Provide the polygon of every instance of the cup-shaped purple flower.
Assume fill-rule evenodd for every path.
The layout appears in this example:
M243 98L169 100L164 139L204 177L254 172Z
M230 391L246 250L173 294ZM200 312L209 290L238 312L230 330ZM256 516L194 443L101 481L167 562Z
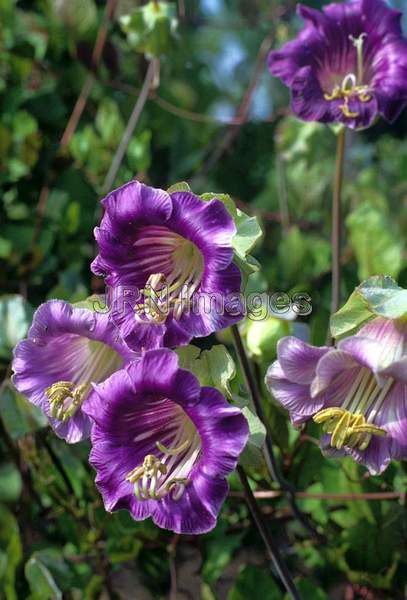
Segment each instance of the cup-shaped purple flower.
M150 187L136 181L131 181L108 195L102 202L105 211L100 228L96 228L95 235L100 252L92 264L93 273L105 276L106 283L111 286L110 295L113 320L117 323L125 340L135 349L147 349L162 346L173 346L187 343L194 337L204 336L235 323L242 318L242 307L238 305L230 306L227 298L240 295L241 278L240 271L233 261L232 239L236 232L236 226L221 200L204 201L190 192L178 192L170 193Z
M235 468L238 458L248 439L248 424L239 409L229 404L217 389L209 387L201 387L197 379L191 372L179 368L177 355L169 349L157 349L146 352L141 359L130 364L94 388L99 402L87 406L86 410L94 421L91 437L92 443L90 462L97 471L96 483L102 495L106 510L110 512L120 509L128 509L135 520L142 520L151 517L158 526L180 533L198 534L208 531L215 526L218 513L228 491L226 476Z
M101 382L136 356L119 337L117 329L106 315L82 308L76 308L64 301L52 300L41 305L35 313L27 338L18 343L15 349L12 366L14 373L12 380L16 388L47 415L50 424L58 436L71 443L78 442L90 436L91 420L82 410L85 404L92 401L94 394L92 384Z
M338 122L352 129L365 128L371 125L379 114L391 123L396 119L407 103L407 41L403 38L400 22L401 13L389 8L383 0L356 0L349 2L336 3L323 7L322 12L299 4L297 10L298 14L305 22L305 26L295 39L287 43L279 50L270 52L268 62L271 73L280 78L291 90L293 112L303 120L327 123Z
M293 424L298 425L311 418L322 426L323 434L320 445L327 456L351 455L356 461L366 466L372 474L380 474L393 459L407 458L407 324L378 317L361 328L356 335L345 338L334 348L311 346L294 337L283 338L278 345L278 360L270 366L266 376L266 383L276 400L288 410Z

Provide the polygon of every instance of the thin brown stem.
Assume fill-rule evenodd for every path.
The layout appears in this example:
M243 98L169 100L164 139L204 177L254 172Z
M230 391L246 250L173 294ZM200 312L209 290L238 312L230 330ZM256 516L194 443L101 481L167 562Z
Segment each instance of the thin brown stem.
M270 559L277 573L290 597L296 600L300 600L300 596L290 573L280 554L279 550L273 539L263 518L263 515L250 487L245 471L240 465L237 469L239 477L243 487L243 493L253 519L266 547Z
M153 58L150 62L148 67L140 93L135 104L124 133L110 167L103 186L103 192L106 193L111 189L115 180L133 134L148 98L151 89L156 79L159 67L159 59Z
M94 72L90 72L87 76L83 85L80 93L60 141L60 147L63 148L68 145L76 129L91 92L96 79ZM98 31L92 55L92 70L95 71L101 59L106 40L109 23L114 13L118 0L107 0L106 9L102 22Z
M355 493L337 493L319 493L299 492L298 490L296 494L297 498L326 500L339 501L354 501L365 500L369 501L398 500L402 503L405 503L406 494L402 492L377 492ZM281 490L261 490L253 492L256 499L269 499L281 497L285 492ZM234 491L229 493L231 498L244 498L244 494L238 491Z
M332 207L332 222L331 239L332 261L332 279L331 302L331 314L337 312L340 306L341 298L341 248L342 208L341 204L345 150L345 134L346 130L344 126L339 132L337 138L336 163Z
M249 390L256 413L266 428L266 438L263 451L266 464L271 478L277 482L286 494L294 515L311 534L322 541L322 537L298 507L296 500L296 492L294 488L282 475L280 471L275 457L273 443L273 437L267 424L261 402L259 390L251 369L244 345L237 326L233 325L231 328L235 347L243 372L248 390Z

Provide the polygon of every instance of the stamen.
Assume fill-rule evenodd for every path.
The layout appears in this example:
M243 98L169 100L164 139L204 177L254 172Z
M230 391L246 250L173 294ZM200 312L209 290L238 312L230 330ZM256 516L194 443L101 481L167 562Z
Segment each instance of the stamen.
M89 384L81 384L75 387L74 382L65 381L61 381L53 384L49 387L45 389L45 393L49 400L51 416L64 422L74 415L75 413L81 405L89 388Z
M382 388L378 385L374 375L368 368L362 368L358 374L342 406L323 409L314 415L313 420L322 425L324 432L331 434L330 445L338 450L345 446L362 450L366 449L373 435L383 437L387 435L386 430L374 424L374 419L380 411L394 381L390 378Z
M340 105L339 107L340 109L347 118L354 118L358 117L359 113L356 111L351 111L349 108L348 101L348 97L345 97L345 99L344 104Z
M125 478L129 482L134 484L134 492L137 498L141 500L160 500L166 495L171 494L173 500L177 501L181 498L189 481L186 477L173 477L165 482L165 477L170 473L171 467L171 461L167 466L164 462L168 456L174 457L179 455L190 447L192 443L192 438L187 438L178 446L169 448L160 442L156 441L156 446L164 455L162 460L151 454L145 456L143 465L137 467L128 473ZM159 480L164 478L164 482Z
M151 273L147 280L145 288L141 290L143 297L143 301L136 305L134 309L135 314L144 316L158 324L165 322L171 311L176 319L180 318L185 308L190 305L192 296L200 284L204 268L204 264L202 255L198 248L190 241L174 233L164 231L162 237L155 235L161 232L157 229L152 230L153 236L149 235L142 239L135 242L134 246L146 246L155 241L155 254L153 258L145 258L137 262L138 267L142 266L148 271L148 267L159 266L166 272Z
M369 102L373 97L368 93L369 89L368 85L363 84L363 48L364 40L368 34L363 33L355 39L353 35L348 35L357 52L357 76L353 73L349 73L344 77L340 86L336 84L331 93L324 93L325 100L330 101L342 99L345 101L339 107L346 118L357 118L360 112L352 111L349 107L349 99L356 97L363 103Z

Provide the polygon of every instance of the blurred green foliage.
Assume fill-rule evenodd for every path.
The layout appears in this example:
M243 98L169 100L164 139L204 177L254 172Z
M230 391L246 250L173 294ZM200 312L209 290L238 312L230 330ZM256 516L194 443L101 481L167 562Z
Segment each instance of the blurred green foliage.
M93 66L92 53L106 2L91 0L0 0L0 366L5 383L0 388L0 600L128 598L167 598L177 572L178 598L201 597L205 600L279 600L286 596L270 572L258 532L252 527L236 476L230 478L233 494L223 508L216 530L198 539L177 537L153 527L150 522L134 523L127 513L106 514L94 485L94 475L87 462L88 444L68 446L47 431L43 418L8 382L12 346L27 333L34 307L54 296L75 302L103 289L88 269L96 251L91 229L98 223L103 182L141 86L149 56L161 56L160 85L147 102L116 179L115 186L135 177L163 188L185 179L196 193L219 191L230 194L241 209L258 216L265 234L255 253L262 269L249 278L250 292L308 292L312 301L312 314L294 321L273 320L256 332L256 321L241 325L257 368L260 384L279 337L291 331L314 343L324 343L328 323L330 292L330 203L335 144L334 132L320 125L300 123L287 114L288 97L285 88L262 68L245 122L238 126L224 124L235 116L251 80L260 44L272 30L276 45L284 42L299 29L293 2L229 0L178 2L183 7L177 28L175 3L139 3L134 0L119 0L84 113L67 147L61 148L60 141L73 107ZM315 443L319 429L312 423L301 433L292 429L284 412L274 404L263 387L265 411L285 477L299 490L311 495L298 501L328 539L322 546L308 535L292 516L283 495L261 501L274 536L306 600L333 598L404 598L406 529L403 508L398 500L335 499L313 498L312 494L356 494L405 491L406 470L396 462L380 477L368 477L363 469L348 460L337 462L324 459ZM405 113L392 128L380 121L371 131L348 135L344 205L343 298L347 297L362 278L387 273L406 286L407 117ZM255 445L247 459L253 487L275 490ZM224 387L250 413L241 373L231 367ZM259 232L251 219L241 223L238 251L245 258ZM260 444L264 432L254 420L251 437ZM218 340L230 345L230 333L222 331ZM319 0L307 3L318 8Z

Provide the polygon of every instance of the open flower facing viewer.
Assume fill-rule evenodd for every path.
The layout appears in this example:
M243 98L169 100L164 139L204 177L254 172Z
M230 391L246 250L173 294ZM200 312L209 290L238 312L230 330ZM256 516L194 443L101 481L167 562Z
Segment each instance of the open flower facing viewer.
M205 336L241 320L243 315L240 305L229 311L226 300L230 295L239 295L241 284L240 270L233 262L234 255L232 241L237 229L222 201L215 199L206 202L191 192L168 192L145 185L137 181L132 181L109 194L102 202L105 210L100 227L94 231L100 252L92 264L93 273L105 276L106 283L111 286L112 316L126 342L136 350L185 344L195 337ZM204 308L206 298L208 309Z
M17 389L46 414L51 425L58 436L71 443L77 442L90 436L91 421L82 409L84 404L92 401L94 394L92 383L99 383L136 356L118 336L117 329L107 315L82 308L77 308L64 301L52 300L41 305L34 314L33 322L26 339L21 341L15 348L12 367L14 372L13 382Z
M337 122L353 129L369 127L380 114L390 123L396 119L407 104L407 41L403 38L400 21L402 14L389 8L383 0L356 0L349 2L331 4L323 8L322 12L299 4L297 13L305 22L305 26L295 39L287 43L280 49L270 53L268 62L271 73L282 80L291 90L293 113L304 120L330 123Z
M92 446L90 461L97 471L96 483L103 497L106 510L128 509L135 520L151 517L158 526L180 533L199 534L215 527L217 515L228 491L226 477L235 467L248 438L248 424L239 409L230 405L217 389L210 387L201 387L196 377L189 371L179 368L177 355L167 348L146 352L141 359L132 363L95 388L98 401L91 404L87 410L95 424L92 430Z

